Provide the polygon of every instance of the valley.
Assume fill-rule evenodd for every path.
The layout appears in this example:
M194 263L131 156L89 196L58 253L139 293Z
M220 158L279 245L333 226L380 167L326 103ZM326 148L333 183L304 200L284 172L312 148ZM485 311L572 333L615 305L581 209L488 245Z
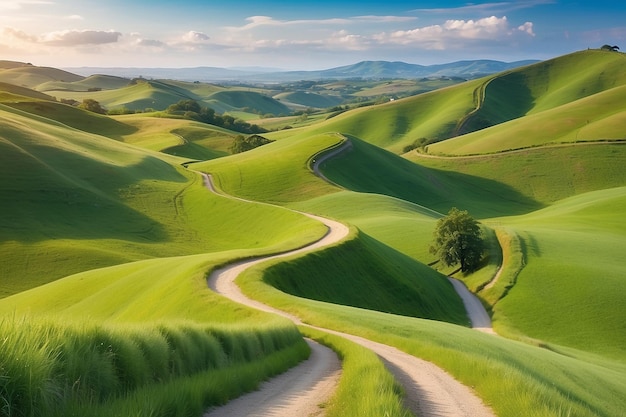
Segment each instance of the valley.
M442 75L407 78L297 78L279 83L230 83L82 74L0 60L0 253L3 260L0 284L0 410L10 416L200 415L255 389L264 381L297 365L311 355L310 339L333 350L342 363L335 387L317 411L327 416L425 416L445 407L421 390L419 376L407 381L376 344L411 361L424 362L446 374L486 410L484 416L625 416L626 391L623 308L626 304L626 220L626 78L624 53L592 49L470 77ZM429 250L437 221L454 206L466 210L479 221L486 247L480 268L468 274L439 262ZM491 319L495 335L475 330L449 275L477 296ZM227 265L263 258L237 275L230 290L219 289L212 277ZM254 127L267 143L235 154L233 143ZM89 99L102 105L104 113L89 111ZM222 296L236 290L244 303ZM214 193L207 191L209 175Z

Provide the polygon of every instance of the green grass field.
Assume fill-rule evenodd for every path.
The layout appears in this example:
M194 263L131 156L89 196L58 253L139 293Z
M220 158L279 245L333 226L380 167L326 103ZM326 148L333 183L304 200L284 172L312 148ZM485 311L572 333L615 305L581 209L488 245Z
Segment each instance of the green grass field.
M301 118L259 119L282 130L267 134L274 142L234 156L228 151L236 132L152 113L105 117L59 103L31 88L46 84L49 95L95 94L109 105L166 106L186 96L206 101L215 94L228 106L262 110L261 90L241 92L203 84L151 80L124 87L115 77L71 77L60 70L21 66L0 71L0 96L0 284L0 408L5 415L41 416L56 415L200 415L208 406L223 403L309 355L302 334L328 344L342 356L344 372L338 390L325 407L328 415L410 415L402 404L402 391L376 356L342 339L304 327L299 329L285 319L240 306L209 291L205 281L210 271L231 261L298 248L323 236L326 227L290 209L327 216L350 225L349 238L319 252L257 264L237 280L248 295L301 317L303 322L372 338L433 362L473 389L501 417L626 416L626 359L624 355L625 247L626 162L623 54L583 51L527 67L376 106L353 109L331 118L322 113ZM469 329L462 303L447 280L428 250L437 219L452 206L468 210L484 225L489 251L482 270L460 278L481 297L491 313L500 338ZM312 174L312 159L347 139L353 148L324 163L321 170L336 186ZM199 171L211 174L219 191L251 202L211 194L204 186ZM423 149L404 153L404 147L421 138L440 141ZM505 271L493 287L487 285L502 262ZM464 157L438 157L434 154L471 155Z

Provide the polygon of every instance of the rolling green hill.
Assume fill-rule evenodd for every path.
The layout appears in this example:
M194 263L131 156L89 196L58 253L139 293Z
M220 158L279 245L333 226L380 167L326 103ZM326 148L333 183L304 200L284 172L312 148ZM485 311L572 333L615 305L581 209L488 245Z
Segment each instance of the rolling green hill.
M237 109L248 109L253 112L261 114L288 115L292 112L288 107L276 100L264 94L252 91L231 90L229 91L220 91L213 94L206 98L205 102L219 113L223 113Z
M93 75L81 80L72 82L56 81L51 81L43 83L37 86L37 90L42 91L61 91L65 90L70 91L85 91L97 89L109 90L121 88L127 86L131 80L123 78L105 75Z
M344 100L340 97L336 97L300 91L295 91L297 92L283 93L279 94L273 97L276 99L307 108L317 108L322 109L340 105Z
M311 134L332 131L354 136L395 153L403 153L406 146L420 140L436 143L427 146L428 152L438 154L480 154L557 142L569 142L587 140L623 139L624 101L626 80L622 70L626 59L624 54L590 50L575 53L532 65L388 103L349 111L322 123L298 130L297 134Z
M494 325L505 333L520 333L527 336L605 355L617 359L623 359L623 338L626 328L618 306L626 305L626 267L622 259L626 234L623 209L626 199L626 186L581 194L561 201L545 209L517 218L498 219L503 223L515 229L522 239L525 264L518 277L516 284L494 308Z
M39 85L51 81L75 82L84 79L84 77L54 68L32 66L28 65L26 66L18 66L0 71L0 81L28 88L35 88Z
M175 407L203 407L204 399L222 388L201 385L210 376L240 386L233 372L242 364L275 361L283 366L244 374L242 381L259 381L306 356L300 333L283 319L238 306L206 289L206 274L230 261L298 248L326 234L325 226L290 209L327 216L350 225L349 238L321 251L257 265L237 280L246 294L303 317L304 322L373 338L438 364L478 393L502 417L621 416L626 405L623 307L626 291L624 207L626 203L626 145L624 141L626 81L623 53L584 51L541 63L384 104L351 110L331 118L311 117L306 126L267 134L276 141L233 156L228 150L235 132L184 119L154 117L159 113L103 116L58 102L36 90L45 85L58 98L94 98L107 106L163 107L184 98L217 103L225 110L247 108L266 113L281 103L256 90L246 91L193 83L139 80L128 86L120 79L104 76L72 79L62 71L0 62L0 168L0 331L0 405L19 408L17 400L37 395L31 415L41 415L39 404L60 404L78 388L74 382L83 357L93 370L111 369L97 401L88 396L56 415L166 414ZM490 255L476 274L458 277L483 296L501 338L468 329L462 303L428 250L437 219L452 206L468 210L483 223ZM320 167L330 183L313 174L310 164L323 152L349 140L352 146ZM496 295L481 290L494 276L500 262L517 261ZM219 367L204 362L196 368L171 352L178 349L191 359L201 357L197 345L207 346ZM219 191L250 202L209 193L197 171L211 174ZM174 374L152 376L147 370L159 363L173 363ZM429 152L404 152L404 148L425 137ZM443 157L436 154L476 154L462 157ZM158 412L144 407L165 403ZM38 364L24 372L23 362Z

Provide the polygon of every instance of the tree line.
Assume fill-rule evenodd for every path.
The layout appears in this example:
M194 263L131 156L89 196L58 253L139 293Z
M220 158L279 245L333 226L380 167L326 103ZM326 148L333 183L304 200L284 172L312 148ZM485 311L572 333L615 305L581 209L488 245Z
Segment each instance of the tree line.
M221 127L241 133L254 134L265 133L267 130L257 125L248 123L240 119L227 115L218 115L213 108L201 106L197 101L190 99L185 100L181 100L177 103L171 105L166 109L166 113L182 115L185 118Z

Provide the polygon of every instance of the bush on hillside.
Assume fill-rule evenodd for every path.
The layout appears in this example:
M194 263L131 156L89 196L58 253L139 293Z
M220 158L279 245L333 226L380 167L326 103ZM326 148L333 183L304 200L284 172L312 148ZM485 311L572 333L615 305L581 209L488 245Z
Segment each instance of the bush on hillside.
M239 153L247 151L269 143L274 142L262 136L254 134L248 137L247 138L241 135L239 135L235 138L233 143L230 148L232 153Z
M100 104L99 102L93 99L84 99L83 101L78 107L88 111L100 114L106 114L107 112Z

